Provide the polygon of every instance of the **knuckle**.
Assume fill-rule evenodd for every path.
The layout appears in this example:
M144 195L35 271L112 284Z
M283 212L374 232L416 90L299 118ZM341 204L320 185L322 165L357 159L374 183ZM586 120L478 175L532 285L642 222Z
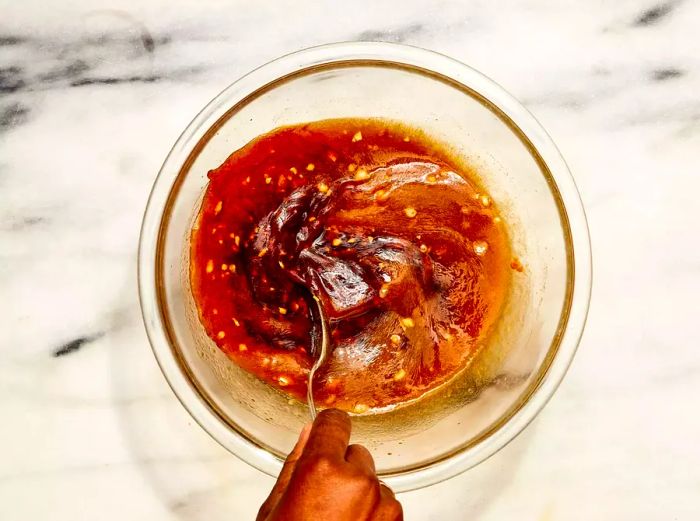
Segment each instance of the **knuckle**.
M392 521L399 521L403 520L403 510L401 504L397 500L392 498L387 500L386 501L382 508L388 519Z
M362 445L357 444L353 444L348 447L348 451L360 457L368 459L372 459L371 452L367 448Z
M403 511L401 503L397 500L393 498L390 502L390 511L398 516L402 516L403 515Z
M356 493L364 495L379 495L379 486L378 482L366 473L359 471L354 471L348 475L348 482Z
M338 469L338 464L332 459L326 456L320 456L307 463L309 469L312 473L321 475L325 476L330 475L337 473Z

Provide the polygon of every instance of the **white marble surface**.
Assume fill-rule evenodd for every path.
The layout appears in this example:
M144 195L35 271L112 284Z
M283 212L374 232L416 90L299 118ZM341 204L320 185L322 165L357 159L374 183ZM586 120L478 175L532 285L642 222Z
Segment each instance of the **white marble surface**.
M700 339L698 321L700 286L700 37L698 0L579 1L351 2L116 1L109 10L90 0L55 2L0 0L0 460L0 519L4 521L47 520L251 520L273 481L228 454L195 424L172 395L156 365L143 330L137 300L135 264L139 224L152 181L172 143L194 114L212 97L241 74L274 57L309 45L342 40L369 39L400 41L442 51L485 72L522 100L549 130L574 172L588 213L594 251L594 290L589 322L577 358L559 392L535 422L511 445L481 466L446 483L402 496L407 520L700 520Z

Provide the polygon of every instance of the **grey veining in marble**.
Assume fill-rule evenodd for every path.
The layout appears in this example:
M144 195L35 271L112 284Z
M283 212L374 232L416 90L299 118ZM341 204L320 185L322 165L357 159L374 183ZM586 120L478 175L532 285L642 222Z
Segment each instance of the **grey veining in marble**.
M402 496L407 520L695 520L700 518L700 419L695 402L700 395L699 307L700 283L700 32L700 2L694 0L593 2L528 0L502 2L474 1L296 2L118 0L109 9L88 0L53 2L0 0L0 419L0 520L251 520L273 481L232 457L196 426L168 389L151 354L141 323L136 290L136 248L143 208L159 166L184 126L213 96L243 73L281 54L316 44L345 40L385 40L429 47L468 63L495 79L522 101L550 132L575 174L588 214L594 252L594 290L589 322L577 357L561 389L536 421L508 447L479 467L445 483Z

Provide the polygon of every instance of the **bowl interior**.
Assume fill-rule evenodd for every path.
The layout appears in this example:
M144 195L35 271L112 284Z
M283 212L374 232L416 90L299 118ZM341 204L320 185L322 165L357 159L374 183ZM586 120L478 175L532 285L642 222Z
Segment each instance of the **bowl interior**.
M168 197L158 235L156 267L157 302L170 344L164 348L179 366L197 400L204 403L215 421L226 426L215 436L235 451L242 441L256 450L240 455L261 469L274 469L292 447L301 428L309 420L308 409L257 380L228 360L207 336L199 322L189 283L189 234L207 183L206 173L252 139L279 126L331 118L348 117L385 118L417 127L445 145L474 172L500 209L511 238L513 253L525 267L524 273L513 272L513 284L506 308L481 354L473 361L472 367L428 398L383 415L353 418L353 441L366 444L375 456L377 468L384 480L415 473L465 452L498 431L531 395L554 357L566 322L571 298L572 264L569 224L557 187L536 149L512 121L486 98L461 84L420 68L396 63L357 60L319 65L302 69L254 91L225 112L211 128L201 130L199 140L188 144L187 160L180 164L176 181ZM228 436L237 440L232 446L225 441Z

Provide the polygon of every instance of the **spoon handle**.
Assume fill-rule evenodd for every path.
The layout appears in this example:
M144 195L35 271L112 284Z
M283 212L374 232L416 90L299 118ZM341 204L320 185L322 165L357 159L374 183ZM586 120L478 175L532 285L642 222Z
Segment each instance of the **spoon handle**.
M313 296L316 306L317 313L321 328L321 334L319 340L319 335L313 335L312 342L317 343L313 347L312 351L320 354L315 361L309 373L307 387L307 402L309 406L310 414L312 421L317 417L317 412L313 396L313 380L316 372L325 361L329 347L329 338L327 320L325 316L319 299L315 296ZM320 339L320 346L318 345Z

